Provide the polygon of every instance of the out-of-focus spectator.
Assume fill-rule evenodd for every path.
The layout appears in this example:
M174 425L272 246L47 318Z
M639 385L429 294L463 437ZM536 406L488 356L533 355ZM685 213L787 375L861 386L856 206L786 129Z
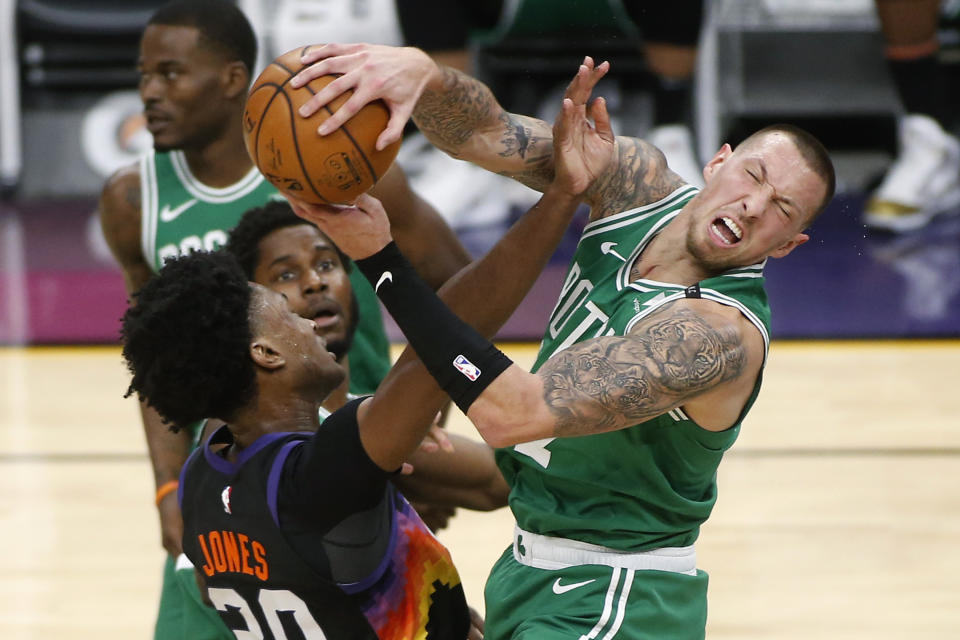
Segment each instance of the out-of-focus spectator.
M960 210L960 140L952 131L956 106L947 96L944 70L938 58L939 43L937 32L941 8L941 0L875 0L886 46L885 52L890 71L904 108L899 124L897 157L867 204L864 221L868 226L896 232L910 231L924 226L935 216L943 212Z

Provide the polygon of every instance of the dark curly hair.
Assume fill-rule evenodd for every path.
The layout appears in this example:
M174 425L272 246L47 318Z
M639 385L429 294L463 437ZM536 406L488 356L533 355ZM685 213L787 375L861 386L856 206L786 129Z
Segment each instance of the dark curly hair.
M133 377L126 395L135 394L157 410L174 431L200 420L213 417L229 421L237 410L253 398L257 390L254 364L248 355L252 336L249 315L252 293L245 274L235 258L224 252L196 252L166 262L163 268L141 288L122 320L123 356Z
M286 200L270 200L265 205L247 210L230 233L225 249L236 257L248 279L253 280L256 267L259 260L259 243L266 236L276 230L292 226L305 225L316 226L310 222L296 215ZM336 245L331 242L336 250L341 262L348 274L352 271L352 262Z
M195 28L200 32L202 44L220 51L230 60L240 60L246 67L252 80L257 53L257 40L251 25L243 11L233 2L226 0L175 0L160 7L149 20L148 25L182 26Z

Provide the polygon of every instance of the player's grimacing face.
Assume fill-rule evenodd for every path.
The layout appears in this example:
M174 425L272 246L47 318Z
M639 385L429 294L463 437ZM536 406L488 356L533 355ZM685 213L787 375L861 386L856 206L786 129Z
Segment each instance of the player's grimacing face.
M143 103L147 126L154 139L154 145L157 150L177 149L202 144L215 137L225 126L224 120L228 113L221 95L226 61L213 50L199 45L200 35L197 28L154 24L146 28L141 39L138 67L140 96Z
M769 256L782 257L807 240L807 236L802 233L825 193L826 187L823 179L811 169L791 139L786 134L772 133L726 154L723 150L706 166L707 183L697 198L694 218L687 239L687 249L710 269L721 270L753 264Z
M303 224L278 229L264 236L258 244L258 261L253 273L254 281L284 295L292 311L317 323L319 333L326 338L330 350L339 358L345 354L349 345L354 323L352 299L352 287L344 265L332 243L313 225Z

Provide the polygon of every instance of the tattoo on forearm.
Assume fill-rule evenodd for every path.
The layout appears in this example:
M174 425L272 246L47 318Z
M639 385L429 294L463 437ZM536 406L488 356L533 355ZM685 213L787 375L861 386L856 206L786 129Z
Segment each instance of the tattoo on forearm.
M731 328L716 329L689 309L665 309L644 320L627 335L592 339L563 351L547 361L538 373L544 383L544 400L556 418L555 436L583 435L605 432L635 424L656 416L694 396L740 375L746 367L746 352L737 331Z
M435 144L455 156L458 150L473 134L476 129L490 114L497 103L487 87L478 81L450 68L443 67L443 90L438 93L426 89L417 103L413 116L418 127L433 140Z
M682 185L683 181L674 173L667 168L662 152L655 147L639 139L620 137L617 140L618 156L615 162L615 170L596 182L588 192L588 200L597 204L592 214L594 219L621 212L630 208L658 201Z
M469 155L468 150L474 136L481 136L480 147L485 155L492 153L511 162L511 170L496 169L502 174L539 190L545 189L553 179L553 162L552 131L549 125L537 119L511 114L503 110L487 87L477 80L452 69L443 68L443 89L439 92L425 90L412 115L419 128L435 145L454 157L461 158ZM482 165L487 164L481 159L473 159Z
M532 188L543 191L553 179L554 173L552 135L546 136L539 129L545 125L540 121L503 112L499 119L503 126L503 133L500 140L501 149L498 155L508 159L519 156L523 163L523 170L518 172L503 172L502 175L515 179Z

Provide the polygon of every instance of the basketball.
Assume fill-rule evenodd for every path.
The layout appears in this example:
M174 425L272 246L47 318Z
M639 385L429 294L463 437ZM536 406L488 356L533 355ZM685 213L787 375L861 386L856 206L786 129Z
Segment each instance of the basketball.
M257 78L248 94L243 116L243 130L246 148L255 165L278 190L304 201L315 204L342 204L351 202L374 185L391 166L399 150L400 140L379 151L375 149L376 140L387 124L390 115L386 105L379 100L368 104L337 130L325 136L317 135L317 128L350 97L351 92L346 92L308 118L298 115L298 108L336 77L332 75L323 76L298 89L289 86L289 80L303 68L299 58L312 47L306 46L287 52L271 62Z

